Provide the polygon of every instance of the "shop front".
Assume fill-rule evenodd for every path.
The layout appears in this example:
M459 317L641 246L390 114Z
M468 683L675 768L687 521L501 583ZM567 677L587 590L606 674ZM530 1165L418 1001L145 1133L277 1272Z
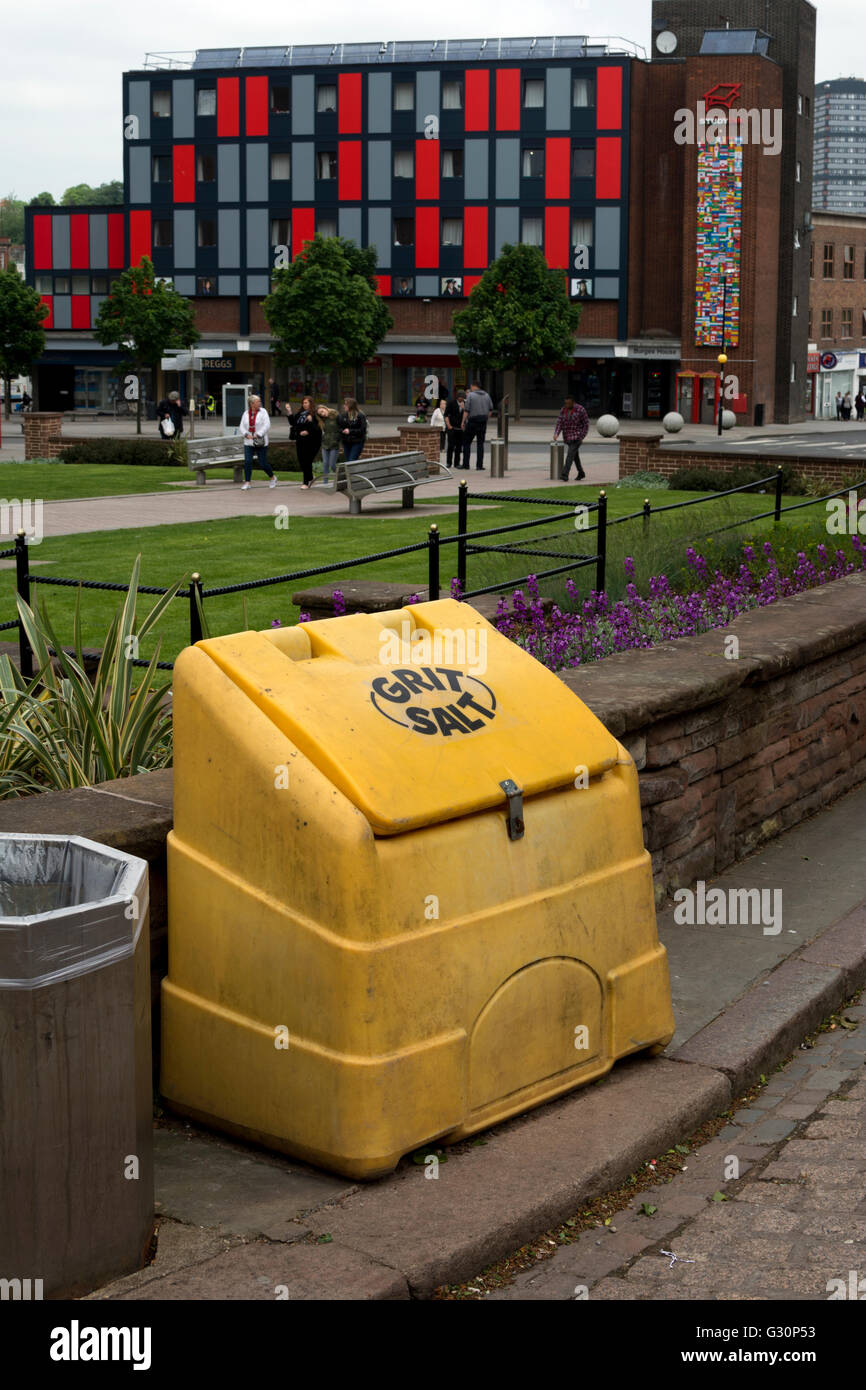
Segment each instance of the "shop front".
M76 352L48 351L34 369L35 398L40 410L48 411L102 413L113 412L116 398L124 399L120 374L122 367L116 354L108 352Z

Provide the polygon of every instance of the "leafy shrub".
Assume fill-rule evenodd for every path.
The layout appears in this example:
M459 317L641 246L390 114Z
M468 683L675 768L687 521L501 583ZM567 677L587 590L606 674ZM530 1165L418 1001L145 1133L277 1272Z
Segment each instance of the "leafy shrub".
M753 467L740 466L724 470L689 466L679 469L669 480L670 489L699 492L720 492L758 482L766 478L773 478L775 470L770 461ZM789 464L782 467L783 491L788 495L807 495L807 485L795 474ZM765 485L768 492L774 487L774 482Z
M70 446L63 449L59 462L73 464L147 465L161 467L185 464L185 450L182 458L179 451L184 447L182 441L165 441L158 439L136 437L119 439L101 438L73 440Z
M643 490L666 489L670 486L668 478L663 474L651 471L641 471L623 478L616 484L617 488L638 488Z

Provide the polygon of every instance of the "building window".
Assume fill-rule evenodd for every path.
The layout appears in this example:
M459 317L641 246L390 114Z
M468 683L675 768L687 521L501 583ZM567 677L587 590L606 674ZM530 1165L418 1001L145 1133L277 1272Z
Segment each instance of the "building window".
M329 216L318 217L316 226L317 234L324 238L332 238L337 236L337 222L336 218Z
M824 308L821 312L821 337L825 339L831 339L833 335L833 312L832 308Z
M589 217L573 218L572 225L572 245L591 247L593 243L593 218Z
M524 216L521 221L521 232L520 239L522 244L539 247L543 246L543 219L539 216Z
M318 151L316 157L316 175L319 180L332 180L337 178L337 155L336 151Z
M212 117L216 115L216 87L202 87L197 90L196 97L196 115L199 117Z
M815 254L815 244L813 239L810 244L810 278L814 280Z
M798 115L804 115L804 100L802 95L798 93L797 102L797 111Z
M86 274L83 275L80 274L71 276L71 293L74 295L86 295L90 293L90 277Z
M595 158L594 149L590 147L575 147L573 151L572 176L577 179L594 177L595 169Z
M271 112L275 114L288 114L290 111L290 89L288 85L271 85L269 91Z
M524 148L522 154L522 175L526 178L544 177L544 150L536 148Z
M154 248L160 248L171 247L173 243L172 238L172 219L164 218L153 220L153 244Z
M463 109L462 89L462 83L458 80L449 79L442 82L442 110L449 110Z
M523 104L525 109L540 109L544 107L545 83L543 78L528 78L523 80Z
M288 218L272 218L270 222L270 242L271 246L283 245L287 247L290 243L290 226Z
M393 110L398 111L410 111L414 109L415 101L415 90L414 83L405 81L393 83Z
M398 246L414 246L415 234L414 217L399 217L394 219L394 244Z
M811 118L811 99L808 95L804 99L805 110L804 113L807 118Z
M207 217L199 217L197 223L197 245L200 247L215 247L217 243L216 228L216 219Z
M792 362L791 367L791 382L794 383L797 381L797 366L796 362Z
M199 152L196 157L196 178L198 183L212 183L216 181L216 158L213 153Z
M462 178L464 170L464 155L463 148L457 149L444 149L442 153L442 178Z
M152 178L154 183L170 183L172 180L172 158L168 155L154 155L152 158Z
M792 313L792 317L798 317L798 311L799 301L798 296L795 295L793 298Z
M834 244L825 244L823 254L823 279L829 279L834 278L835 248Z
M91 277L91 293L95 295L105 295L108 291L108 281L106 276L99 275Z
M578 76L573 78L572 97L572 103L574 108L587 108L593 105L592 89L592 79L588 77Z
M813 335L813 311L810 305L808 320L808 336L811 342Z
M801 162L797 161L796 164L796 182L799 183L802 181L802 166Z
M69 294L70 290L69 279L67 276L55 276L54 283L54 293L61 295Z
M408 178L410 179L414 177L414 151L398 149L393 151L393 176L396 178Z
M847 280L853 280L855 268L855 250L854 246L844 246L844 255L843 278Z
M337 108L337 87L333 84L320 84L317 88L317 104L316 108L318 113L336 112Z
M161 89L152 89L152 116L155 118L166 118L171 116L171 92L169 88Z
M290 165L291 167L290 154L287 152L272 152L270 156L270 177L274 180L288 180L290 177Z
M35 288L37 293L50 295L53 291L53 283L51 274L35 275Z
M843 308L841 311L841 337L844 339L849 339L853 337L853 317L854 313L853 308Z
M442 246L463 246L463 218L445 217L442 220Z

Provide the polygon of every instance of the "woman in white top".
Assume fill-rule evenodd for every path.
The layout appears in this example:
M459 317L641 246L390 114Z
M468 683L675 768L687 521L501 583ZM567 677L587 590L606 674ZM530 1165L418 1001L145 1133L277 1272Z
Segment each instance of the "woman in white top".
M432 413L430 420L430 428L439 428L440 432L440 450L444 447L446 440L446 430L444 413L444 408L447 403L445 400L441 400Z
M242 491L250 488L254 453L258 458L258 464L265 472L269 479L269 487L276 487L277 479L268 463L267 457L270 423L269 415L262 405L261 398L257 395L250 395L248 406L241 419L240 430L244 440L244 480Z

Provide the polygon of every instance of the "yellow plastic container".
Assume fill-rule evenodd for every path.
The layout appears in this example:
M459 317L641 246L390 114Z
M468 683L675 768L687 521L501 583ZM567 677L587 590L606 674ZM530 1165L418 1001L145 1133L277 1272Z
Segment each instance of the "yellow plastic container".
M169 974L163 985L163 1093L172 1107L205 1122L354 1177L370 1178L391 1170L403 1154L436 1139L454 1141L604 1074L619 1057L666 1043L674 1031L665 949L658 942L649 856L643 845L636 770L627 752L558 678L500 634L468 605L446 600L378 615L357 615L203 641L180 656L174 679L175 819L169 842Z

